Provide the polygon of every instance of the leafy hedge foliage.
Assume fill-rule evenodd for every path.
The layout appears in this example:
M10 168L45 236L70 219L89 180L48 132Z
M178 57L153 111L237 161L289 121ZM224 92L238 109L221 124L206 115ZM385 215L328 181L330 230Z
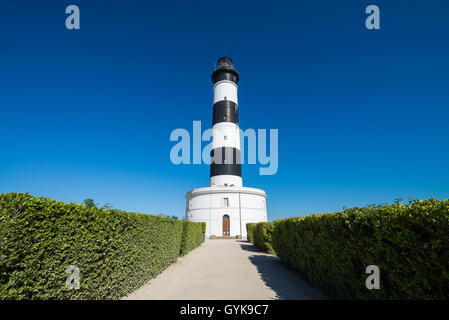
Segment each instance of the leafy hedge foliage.
M181 247L180 252L181 256L186 254L201 244L204 240L205 228L205 222L199 223L197 222L183 221L183 233Z
M92 208L72 203L68 204L44 198L37 198L27 194L9 193L0 195L0 299L113 299L126 295L154 277L176 260L180 252L183 227L183 222L179 220L129 212ZM68 265L76 265L80 271L80 290L69 290L65 287L68 275L65 271Z
M247 240L252 243L254 243L254 231L255 225L258 223L248 223L246 224L247 234Z
M262 222L255 224L253 231L254 243L257 246L261 249L266 251L273 252L274 252L271 243L272 232L274 231L274 223L272 222Z
M449 299L449 200L441 201L430 199L423 201L415 201L408 205L396 204L384 206L351 209L331 214L318 214L276 221L271 244L278 255L312 283L324 289L334 297L347 299ZM380 289L367 290L365 283L368 276L365 272L367 265L377 265L380 270Z

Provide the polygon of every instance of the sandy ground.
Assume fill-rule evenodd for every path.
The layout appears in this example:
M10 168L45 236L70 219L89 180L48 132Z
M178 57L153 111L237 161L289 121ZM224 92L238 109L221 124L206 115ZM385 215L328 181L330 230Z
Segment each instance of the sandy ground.
M156 300L160 299L173 300L194 300L199 299L210 300L221 299L225 300L280 299L326 299L325 295L318 290L309 286L294 273L283 266L277 257L258 251L252 244L244 240L208 240L186 256L179 259L155 278L132 293L121 299L129 299L136 300L143 299Z

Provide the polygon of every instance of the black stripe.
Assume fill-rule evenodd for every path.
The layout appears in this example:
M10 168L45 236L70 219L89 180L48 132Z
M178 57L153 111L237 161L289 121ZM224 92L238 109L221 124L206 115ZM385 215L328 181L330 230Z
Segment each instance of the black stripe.
M211 150L211 161L210 176L225 175L230 175L241 176L240 150L230 147L222 147Z
M233 82L237 84L239 80L239 76L238 72L234 69L226 68L219 68L214 71L212 75L212 79L211 79L214 84L219 81L226 80L232 81Z
M231 122L237 124L238 124L238 108L237 104L229 100L223 100L215 103L213 107L213 125L217 123L224 122Z
M215 164L211 164L210 177L222 175L232 175L241 177L241 165L239 164L220 164L222 165Z

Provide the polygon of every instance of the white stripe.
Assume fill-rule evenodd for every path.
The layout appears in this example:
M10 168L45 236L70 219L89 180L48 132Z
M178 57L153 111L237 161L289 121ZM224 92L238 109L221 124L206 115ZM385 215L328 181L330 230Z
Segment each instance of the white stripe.
M216 82L213 87L214 97L214 104L219 101L228 100L229 100L237 104L238 104L237 95L237 91L238 87L237 86L234 82L226 80Z
M235 123L229 122L221 122L214 125L212 129L213 140L212 143L212 149L223 147L231 147L240 150L240 136L239 127Z

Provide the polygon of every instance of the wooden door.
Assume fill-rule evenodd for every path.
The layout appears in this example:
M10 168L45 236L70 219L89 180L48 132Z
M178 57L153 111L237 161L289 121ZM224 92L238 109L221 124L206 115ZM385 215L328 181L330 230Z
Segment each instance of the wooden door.
M223 236L229 236L230 234L230 220L228 215L224 215L223 218L222 229L223 227Z

